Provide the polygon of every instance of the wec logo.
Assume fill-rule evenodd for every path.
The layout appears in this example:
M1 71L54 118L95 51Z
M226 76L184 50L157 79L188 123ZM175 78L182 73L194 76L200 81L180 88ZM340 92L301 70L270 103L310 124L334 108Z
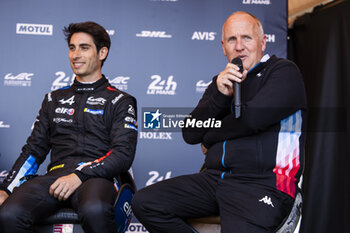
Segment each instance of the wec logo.
M11 73L8 73L4 78L4 85L7 86L26 86L30 87L31 86L31 82L32 76L35 74L31 73L21 73L15 76Z
M116 77L112 80L109 82L112 84L118 85L121 84L128 84L128 79L129 81L130 77L119 76L117 77Z
M177 83L174 81L173 80L173 76L169 76L167 80L162 80L162 78L158 75L155 75L151 76L152 81L153 80L149 86L147 92L148 95L174 95L176 94L175 91L177 87Z
M128 89L128 82L130 79L130 77L118 76L116 77L112 80L110 80L111 85L115 86L117 89L125 91Z
M168 34L167 35L165 31L150 31L145 30L141 31L141 33L137 33L136 35L137 37L141 37L158 38L172 38L172 35Z
M21 73L16 76L13 76L12 73L10 73L5 76L5 80L20 80L31 81L31 76L35 75L32 73Z

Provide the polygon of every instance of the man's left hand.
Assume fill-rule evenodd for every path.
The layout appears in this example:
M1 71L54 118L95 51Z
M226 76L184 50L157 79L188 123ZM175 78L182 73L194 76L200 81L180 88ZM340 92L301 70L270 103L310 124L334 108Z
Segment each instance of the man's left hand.
M49 191L50 195L56 198L60 201L63 200L67 200L70 196L82 183L80 179L76 174L72 173L72 174L58 178L50 187Z

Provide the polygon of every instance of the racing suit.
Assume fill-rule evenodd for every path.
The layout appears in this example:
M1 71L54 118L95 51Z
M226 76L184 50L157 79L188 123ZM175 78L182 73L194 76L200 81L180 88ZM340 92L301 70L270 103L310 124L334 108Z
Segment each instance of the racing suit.
M9 199L15 199L16 193L20 193L22 186L29 187L29 183L45 183L45 190L41 192L48 192L48 188L57 178L74 172L83 182L82 187L86 183L95 183L89 180L98 179L100 184L107 181L108 185L106 189L95 190L94 192L113 192L113 178L128 170L133 162L137 140L137 118L136 99L130 95L117 89L110 85L107 79L103 76L96 82L89 84L84 84L75 80L72 86L60 89L47 94L43 102L31 134L20 155L6 178L0 187L10 195ZM39 166L45 159L51 149L51 155L50 162L45 177L51 177L47 181L37 182L45 178L36 177L22 185L22 177L35 174ZM30 213L30 223L39 217L34 213ZM8 204L6 200L0 210L4 210ZM57 204L53 204L51 209L58 209ZM109 194L112 203L114 194ZM44 197L45 201L51 197ZM101 178L106 181L101 182ZM79 197L80 200L85 198Z
M222 94L217 88L215 76L196 107L185 121L183 132L184 141L191 144L201 143L208 149L204 166L204 171L194 174L181 176L166 180L147 187L138 191L133 199L132 208L135 215L150 232L179 232L188 233L192 232L185 219L215 215L220 215L222 232L240 233L273 232L289 212L293 204L293 199L299 179L303 169L305 116L306 108L306 97L302 77L298 69L292 62L272 56L265 55L259 64L248 72L246 79L241 84L242 102L241 117L236 120L233 104L233 98ZM216 122L214 124L205 124L206 121ZM217 120L222 123L216 125Z

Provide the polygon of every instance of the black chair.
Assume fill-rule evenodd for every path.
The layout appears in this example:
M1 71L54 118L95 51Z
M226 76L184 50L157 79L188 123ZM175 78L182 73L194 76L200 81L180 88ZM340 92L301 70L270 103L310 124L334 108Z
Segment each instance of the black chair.
M118 194L114 205L115 215L115 220L117 224L118 228L118 233L124 233L127 229L130 223L133 216L131 208L131 201L134 194L136 190L136 186L132 177L129 172L121 174L116 180L116 184L121 187L119 187ZM62 208L52 215L42 221L38 222L34 225L35 232L40 233L64 233L84 233L79 221L77 213L73 209L67 208Z
M283 221L279 226L273 233L293 233L298 225L299 220L301 216L303 199L301 190L299 188L296 193L296 197L292 208L290 213ZM193 233L220 233L221 228L220 225L220 216L209 216L207 217L191 219L188 219L188 223L190 224L193 229Z

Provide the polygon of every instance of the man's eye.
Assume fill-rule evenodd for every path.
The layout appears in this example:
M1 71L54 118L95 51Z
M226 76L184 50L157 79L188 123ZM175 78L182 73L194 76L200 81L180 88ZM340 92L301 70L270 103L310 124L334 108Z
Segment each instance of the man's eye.
M88 46L84 46L83 45L82 50L88 50L90 48Z

